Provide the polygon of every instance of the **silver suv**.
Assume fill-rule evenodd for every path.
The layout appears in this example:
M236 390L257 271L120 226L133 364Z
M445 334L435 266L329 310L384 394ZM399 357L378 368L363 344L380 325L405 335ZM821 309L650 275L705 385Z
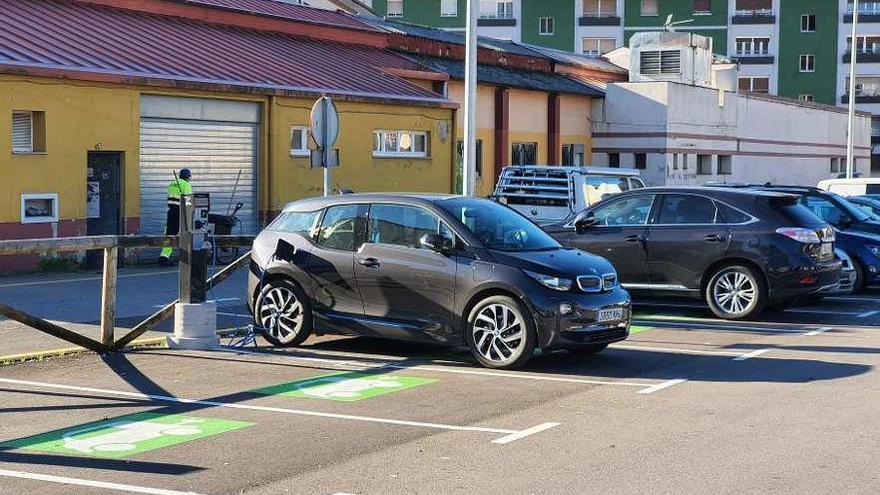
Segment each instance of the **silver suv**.
M552 224L567 218L598 202L607 196L633 189L645 188L645 184L639 177L639 172L633 169L586 167L542 166L508 166L503 169L494 194L495 198L505 203L540 225Z

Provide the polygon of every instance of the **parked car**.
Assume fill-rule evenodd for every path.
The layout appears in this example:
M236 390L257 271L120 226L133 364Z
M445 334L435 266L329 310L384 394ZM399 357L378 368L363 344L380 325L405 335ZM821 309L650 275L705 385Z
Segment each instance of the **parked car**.
M646 187L639 177L639 170L614 168L549 166L510 166L503 169L493 196L526 216L540 225L552 224L568 217L599 201L605 197L625 191Z
M872 216L839 195L818 188L795 186L769 185L745 186L755 189L780 192L799 195L801 203L826 222L832 225L836 231L836 244L852 259L856 277L853 291L858 292L869 286L880 285L880 224Z
M842 263L834 257L834 230L800 204L796 195L746 190L714 188L665 188L641 189L618 194L587 209L570 219L547 228L560 242L607 258L615 265L623 287L643 294L684 296L704 299L713 313L722 318L738 320L756 317L767 305L786 305L807 295L836 286Z
M296 346L311 334L343 333L455 345L466 344L480 364L492 368L515 368L527 363L536 348L546 350L562 348L592 354L629 335L630 295L619 286L616 271L606 259L574 249L565 248L526 217L507 207L487 199L434 195L352 194L292 202L254 242L247 298L257 325L265 329L265 339L277 346Z
M852 196L845 198L850 202L864 210L866 212L876 217L876 221L880 221L880 195L874 196L865 195L863 196Z

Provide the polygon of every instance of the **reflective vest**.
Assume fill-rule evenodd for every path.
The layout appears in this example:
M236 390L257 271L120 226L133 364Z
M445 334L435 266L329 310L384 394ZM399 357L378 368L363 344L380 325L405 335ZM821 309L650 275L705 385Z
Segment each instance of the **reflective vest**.
M170 183L167 189L167 205L180 207L180 195L192 195L192 187L189 182L183 179L177 179Z

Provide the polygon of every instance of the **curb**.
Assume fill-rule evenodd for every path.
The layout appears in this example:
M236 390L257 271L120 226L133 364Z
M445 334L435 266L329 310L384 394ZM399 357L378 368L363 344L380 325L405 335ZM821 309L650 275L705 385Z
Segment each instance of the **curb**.
M70 347L44 351L17 354L4 356L0 356L0 366L6 366L20 363L81 354L92 353L90 350L79 347ZM166 341L166 337L162 336L135 340L124 349L129 349L145 347L164 347Z

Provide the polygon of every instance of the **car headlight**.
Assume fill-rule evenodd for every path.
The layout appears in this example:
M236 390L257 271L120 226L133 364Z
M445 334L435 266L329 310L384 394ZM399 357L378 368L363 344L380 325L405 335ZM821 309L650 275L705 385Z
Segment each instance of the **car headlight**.
M880 258L880 245L870 245L865 247L867 247L867 248L875 257Z
M574 282L570 279L553 276L527 271L523 270L525 274L532 278L540 284L550 289L561 291L566 291L570 290Z

